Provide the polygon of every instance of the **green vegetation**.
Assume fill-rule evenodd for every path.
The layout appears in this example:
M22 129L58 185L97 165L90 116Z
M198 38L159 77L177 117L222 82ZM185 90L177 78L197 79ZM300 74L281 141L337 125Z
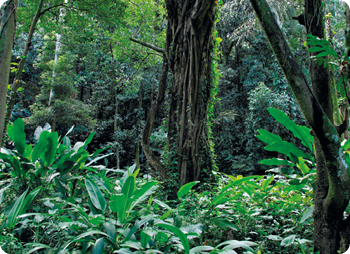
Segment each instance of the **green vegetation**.
M7 0L0 10L0 248L8 253L237 253L241 254L284 253L306 253L333 254L346 252L350 245L350 143L349 139L350 67L350 8L338 0L277 0L183 0L96 0Z

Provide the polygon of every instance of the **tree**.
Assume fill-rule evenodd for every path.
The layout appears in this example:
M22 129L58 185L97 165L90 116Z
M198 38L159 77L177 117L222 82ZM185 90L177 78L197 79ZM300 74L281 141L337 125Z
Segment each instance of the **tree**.
M315 145L317 168L317 176L314 214L314 248L315 252L335 254L341 248L344 252L350 245L350 217L344 218L343 214L349 202L350 181L347 161L341 145L341 136L347 128L348 122L347 112L343 122L339 126L335 125L333 120L332 85L327 65L319 65L310 60L310 74L312 90L309 86L307 79L298 63L295 59L281 30L276 21L270 8L265 0L250 0L253 7L271 46L306 120L312 129L315 140ZM305 12L297 18L301 24L305 25L307 33L322 38L324 37L324 25L322 0L305 0ZM315 56L315 53L310 53L310 56ZM343 243L340 248L340 239ZM346 34L348 39L350 34Z
M9 74L11 58L12 48L15 34L16 26L16 14L17 10L18 2L17 0L10 0L3 4L0 10L0 148L2 143L1 137L4 131L4 123L6 108L6 99L8 83Z
M166 0L168 19L165 49L153 48L163 54L163 63L157 98L150 110L143 133L142 144L145 154L150 163L159 173L162 179L172 179L171 173L179 173L179 182L183 184L200 179L204 169L213 170L213 160L209 143L208 114L208 107L212 91L212 53L214 45L212 37L214 23L215 19L216 1L206 0L202 1L176 0ZM149 146L150 138L155 116L160 105L164 99L169 66L172 74L170 92L170 104L168 124L168 160L164 166L151 152Z

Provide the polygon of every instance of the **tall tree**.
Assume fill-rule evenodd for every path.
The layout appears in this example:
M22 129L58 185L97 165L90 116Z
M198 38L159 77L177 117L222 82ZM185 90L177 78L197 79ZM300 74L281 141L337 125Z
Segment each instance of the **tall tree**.
M4 131L4 124L6 108L6 99L8 83L9 74L11 58L12 49L16 27L16 15L18 3L18 0L9 0L2 5L0 11L0 136L1 138ZM0 146L1 148L2 141L0 137Z
M341 145L341 136L347 127L347 116L341 126L336 126L333 122L333 107L331 93L333 92L327 67L310 62L310 75L312 86L312 90L309 86L306 78L300 66L294 57L283 34L274 17L266 0L250 0L253 7L272 48L307 122L311 127L315 136L315 144L317 167L317 186L315 196L314 223L314 251L318 251L322 254L336 254L339 249L346 250L349 246L349 238L350 218L344 218L343 214L349 202L350 186L350 182L348 166ZM322 0L305 0L305 11L302 15L298 17L299 22L306 27L307 33L317 36L322 39L324 36L324 30L323 9ZM340 248L341 236L343 244Z
M209 144L208 117L208 105L211 97L212 79L212 52L213 46L212 35L215 18L216 1L208 0L168 0L165 1L168 17L168 23L165 49L153 48L164 54L163 61L162 73L158 90L158 95L150 110L143 133L142 144L147 158L163 179L171 178L170 173L178 172L181 184L199 179L203 169L211 170L214 166ZM170 93L170 103L168 133L168 157L167 165L163 165L151 152L148 146L155 116L160 104L164 99L168 70L169 66L172 74Z

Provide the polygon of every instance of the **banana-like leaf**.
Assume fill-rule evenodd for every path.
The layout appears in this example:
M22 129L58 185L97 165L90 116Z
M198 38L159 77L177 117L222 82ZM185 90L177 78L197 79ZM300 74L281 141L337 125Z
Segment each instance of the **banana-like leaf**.
M291 120L290 120L286 114L279 110L274 108L269 108L268 110L271 115L280 123L284 125L286 128L292 132L294 136L301 140L303 145L308 148L312 153L313 149L313 145L312 143L313 141L313 137L310 133L310 129L304 126L302 126L298 125Z
M85 179L85 184L89 195L92 203L96 208L102 211L104 211L106 207L106 201L103 194L96 184L92 181L90 177L86 176Z
M17 216L21 214L22 209L23 211L23 207L25 200L26 194L27 196L28 188L15 202L8 215L8 217L6 223L6 227L10 229L12 229L15 225L17 222Z
M195 182L191 182L186 184L181 187L177 193L177 195L179 199L185 195L190 191L192 187L198 183L200 182L198 181L193 181Z
M272 166L278 166L282 165L289 166L295 166L295 164L294 163L287 160L282 159L278 158L274 158L270 159L264 159L259 162L261 164Z
M21 118L17 118L13 124L14 140L13 140L15 144L17 150L20 155L23 155L26 145L26 135L24 131L24 129L25 129L23 120Z
M41 188L42 187L39 187L35 189L29 193L25 199L23 204L22 209L20 212L20 214L21 214L25 213L27 209L28 209L31 203L37 194L40 192Z
M129 209L132 210L135 206L143 201L148 197L153 194L158 187L158 186L155 185L159 182L153 181L149 182L148 182L141 186L141 188L135 191L133 196L131 205Z
M126 180L122 188L121 193L123 193L125 196L126 201L128 201L134 193L135 187L135 177L132 175L130 175Z
M266 191L268 186L269 186L269 184L273 181L274 177L274 175L272 175L272 176L265 180L263 182L261 186L262 191Z
M93 248L92 253L93 254L102 254L104 250L104 237L100 237L102 238L97 239Z
M160 227L164 228L170 231L176 235L180 240L184 248L186 254L188 254L190 253L189 244L188 240L185 234L178 228L170 224L166 223L158 223L154 225L156 225Z
M39 141L34 147L32 154L32 162L34 163L47 148L47 147L49 143L47 140L40 139Z

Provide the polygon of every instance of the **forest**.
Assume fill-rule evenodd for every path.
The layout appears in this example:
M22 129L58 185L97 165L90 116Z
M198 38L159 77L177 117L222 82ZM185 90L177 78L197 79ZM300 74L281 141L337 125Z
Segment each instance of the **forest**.
M5 0L0 9L0 252L20 254L107 253L149 253L304 254L308 253L329 254L345 253L350 247L350 131L349 127L350 79L350 7L341 0Z

